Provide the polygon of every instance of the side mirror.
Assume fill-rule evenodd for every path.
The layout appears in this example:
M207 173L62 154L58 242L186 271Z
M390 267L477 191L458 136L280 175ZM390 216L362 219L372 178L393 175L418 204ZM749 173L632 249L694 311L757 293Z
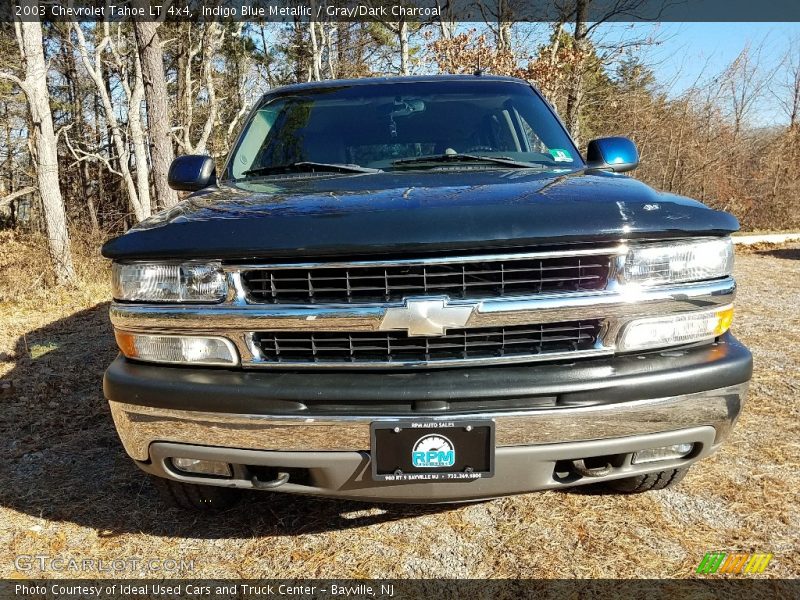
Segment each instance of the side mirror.
M173 160L168 173L168 184L173 189L181 191L197 191L216 184L216 169L214 160L210 156L200 155L184 155Z
M639 163L639 155L635 144L630 139L623 137L608 137L590 141L587 148L587 169L592 170L602 170L620 173L635 169Z

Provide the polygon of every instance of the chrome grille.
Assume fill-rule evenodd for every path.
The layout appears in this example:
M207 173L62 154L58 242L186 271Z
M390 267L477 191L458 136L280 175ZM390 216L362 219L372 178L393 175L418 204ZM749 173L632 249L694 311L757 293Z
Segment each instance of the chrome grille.
M406 296L445 295L455 299L486 299L510 296L527 296L547 293L592 291L604 289L607 284L611 259L608 254L542 257L518 255L447 260L427 259L419 262L375 263L354 263L344 266L305 266L294 268L289 265L243 269L242 281L250 301L260 303L290 304L383 302L402 301Z
M595 348L602 323L598 320L586 320L534 325L527 325L449 330L445 335L412 337L400 332L303 332L299 331L261 332L253 334L253 342L263 362L276 364L309 363L406 363L495 358L506 358L575 352Z

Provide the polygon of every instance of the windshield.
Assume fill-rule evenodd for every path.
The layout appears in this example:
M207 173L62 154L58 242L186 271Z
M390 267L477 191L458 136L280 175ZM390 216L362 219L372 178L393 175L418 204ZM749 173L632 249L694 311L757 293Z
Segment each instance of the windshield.
M252 115L229 161L225 176L236 179L260 176L293 165L312 163L319 165L358 166L364 171L338 169L338 172L364 172L368 169L389 170L439 168L455 169L470 168L468 164L485 162L487 168L532 167L582 167L583 162L565 131L541 98L528 86L513 82L444 80L428 82L407 82L327 87L305 90L296 94L267 97ZM460 160L441 160L455 157Z

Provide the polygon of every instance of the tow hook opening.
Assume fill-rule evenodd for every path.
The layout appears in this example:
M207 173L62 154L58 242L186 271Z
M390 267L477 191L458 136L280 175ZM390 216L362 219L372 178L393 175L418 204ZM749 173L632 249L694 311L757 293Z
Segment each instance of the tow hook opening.
M263 490L267 490L279 488L290 481L294 484L305 485L311 485L310 474L309 469L301 468L279 467L259 465L244 465L244 479L248 479L255 489Z
M285 472L278 472L274 479L265 481L260 479L258 475L253 475L250 480L254 488L261 489L261 490L278 488L288 482L290 478L289 474Z
M583 478L598 478L607 476L624 466L626 457L630 457L630 454L615 454L609 455L588 457L566 460L561 460L556 463L554 470L553 477L557 482L564 483L570 483Z
M572 470L578 474L587 477L602 477L610 474L613 470L613 465L607 462L603 465L597 466L588 466L589 459L577 459L572 461L571 462Z

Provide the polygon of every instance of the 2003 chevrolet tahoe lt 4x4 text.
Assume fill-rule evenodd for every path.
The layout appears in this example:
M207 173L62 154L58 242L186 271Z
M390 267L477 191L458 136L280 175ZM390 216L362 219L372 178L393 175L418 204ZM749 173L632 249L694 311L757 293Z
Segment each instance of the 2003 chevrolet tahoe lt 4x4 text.
M620 173L638 165L637 148L624 137L591 141L585 161L550 106L528 82L486 75L329 81L289 86L270 92L255 106L218 180L211 158L182 156L170 167L171 186L196 192L173 209L158 214L104 245L104 255L114 260L111 316L121 353L105 374L104 389L125 449L181 506L225 506L240 488L380 501L419 502L461 501L600 482L622 493L658 489L679 481L691 464L715 451L729 433L741 409L752 370L751 354L730 334L735 288L730 234L738 229L736 218L686 198L658 192Z

